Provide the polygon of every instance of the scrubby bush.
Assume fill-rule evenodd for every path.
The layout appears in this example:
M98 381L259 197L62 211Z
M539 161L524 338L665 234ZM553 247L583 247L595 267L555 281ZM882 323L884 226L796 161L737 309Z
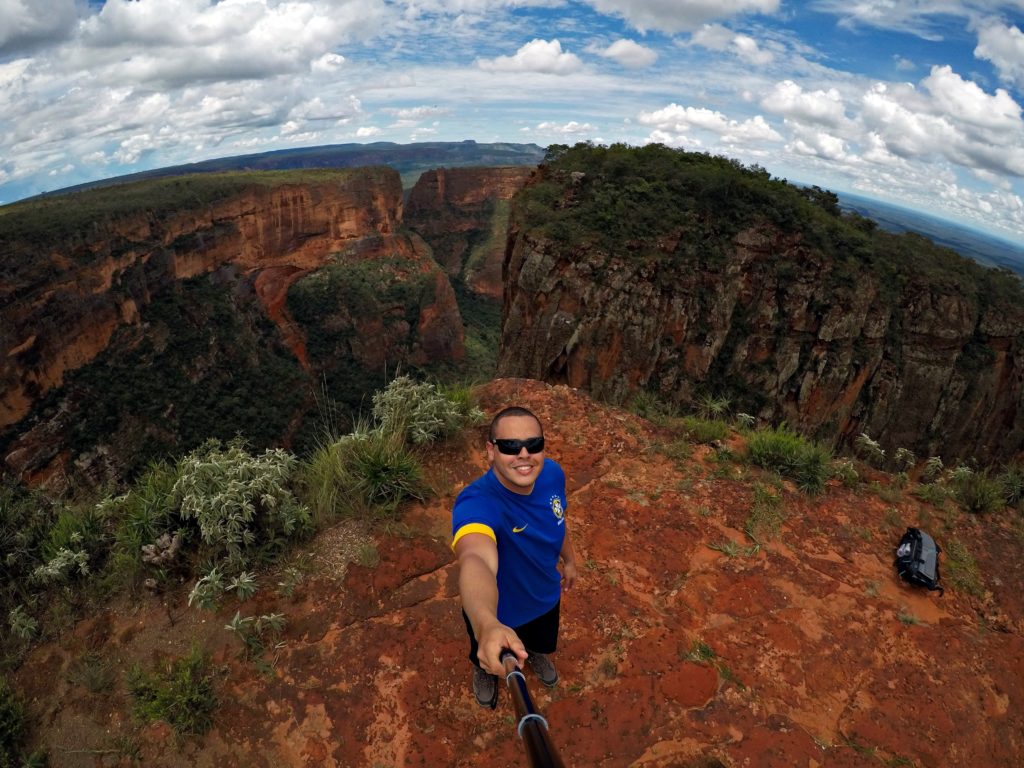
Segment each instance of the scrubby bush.
M100 508L90 506L83 508L64 507L60 510L56 519L41 547L41 555L44 562L33 571L33 580L44 585L69 582L87 577L100 569L106 560L110 543L105 518Z
M0 676L0 768L14 768L21 765L22 748L26 734L26 724L24 707L9 684L5 677Z
M853 461L846 459L840 459L832 463L830 467L830 475L840 481L844 487L851 488L856 486L859 480L859 475Z
M736 422L740 429L749 430L754 428L756 424L756 417L750 414L744 412L736 413Z
M785 518L781 494L761 483L754 483L754 495L752 507L744 526L744 530L750 539L759 544L763 543L765 539L771 539L778 536Z
M985 589L980 570L975 559L959 539L954 538L944 543L944 552L946 556L945 569L945 581L955 589L977 597L984 596Z
M425 493L422 469L416 454L403 440L401 435L377 429L359 429L318 449L300 472L303 497L318 521L327 522L341 515L375 518L391 517L403 501L423 498Z
M386 388L373 395L373 416L382 431L399 435L411 444L422 445L452 436L467 426L483 420L483 414L467 397L449 398L430 382L415 382L407 376L400 376L391 381Z
M697 405L698 413L703 417L707 419L717 419L723 417L728 413L731 403L729 399L725 397L716 397L710 394L704 394L698 401Z
M379 517L392 515L403 501L410 499L422 499L424 494L422 471L418 459L408 446L394 435L378 430L343 441L341 448L341 459L348 482L346 503L353 512Z
M722 420L693 417L686 417L683 421L683 425L689 438L700 443L711 443L724 440L730 435L730 425Z
M172 489L172 503L183 521L194 521L212 559L223 563L228 572L237 572L252 564L271 559L279 554L288 542L308 532L311 527L310 511L293 494L290 483L298 462L295 457L280 449L269 450L258 456L250 455L241 441L233 441L226 446L216 440L208 442L182 460L178 468L179 476Z
M895 452L893 456L894 463L897 469L905 472L915 465L916 461L916 457L913 452L906 448L900 447Z
M148 672L138 665L134 666L127 675L127 686L134 699L133 709L137 717L146 722L165 720L178 734L201 735L210 729L217 703L214 693L213 679L208 659L198 648L194 648L187 656L168 662L156 671Z
M978 472L972 471L956 475L952 485L953 495L958 504L967 511L977 514L983 514L995 511L1003 505L1003 489L999 481L989 476L987 472L982 471Z
M882 449L879 443L873 439L866 433L862 433L854 440L854 446L857 453L863 459L873 466L880 467L884 464L886 457L884 449Z
M674 408L663 400L658 395L646 390L639 390L631 399L628 404L629 411L638 416L656 422L664 420L673 415Z
M948 491L941 485L937 483L924 483L915 487L911 493L919 499L940 508L944 506L945 502L949 495Z
M174 487L179 478L179 472L174 465L164 462L158 462L150 465L126 494L101 501L98 508L105 517L114 521L114 551L112 556L114 568L132 580L141 574L145 565L144 548L155 544L163 537L176 531L181 525L173 499Z
M998 479L1002 487L1003 500L1007 505L1012 506L1020 507L1024 499L1024 467L1020 464L1015 463L1007 466Z
M930 483L936 481L941 475L944 469L944 465L940 457L936 456L931 456L925 463L921 476L921 480L926 483Z
M796 433L791 431L784 424L775 428L763 429L753 433L748 442L749 461L759 466L776 471L781 475L794 481L799 489L813 495L822 491L829 476L829 463L831 459L831 452L825 447L808 440Z

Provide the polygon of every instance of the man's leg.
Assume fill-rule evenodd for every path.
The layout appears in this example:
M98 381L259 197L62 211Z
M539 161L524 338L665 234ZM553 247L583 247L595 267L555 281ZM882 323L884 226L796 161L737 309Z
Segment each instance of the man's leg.
M548 655L556 650L560 619L560 601L548 612L514 629L528 650L527 664L545 686L552 687L558 682L559 676Z
M497 676L487 673L480 667L477 655L478 649L478 644L473 631L472 626L464 610L462 613L470 643L469 658L473 665L472 689L478 704L494 709L496 707L498 692L498 681Z

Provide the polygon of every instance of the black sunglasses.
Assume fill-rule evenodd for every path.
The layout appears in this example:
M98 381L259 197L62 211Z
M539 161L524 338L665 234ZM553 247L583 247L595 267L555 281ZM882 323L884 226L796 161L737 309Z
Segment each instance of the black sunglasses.
M513 439L492 439L490 442L495 445L500 453L508 455L518 455L524 447L528 453L533 454L538 453L544 450L545 441L543 436L526 438L525 440Z

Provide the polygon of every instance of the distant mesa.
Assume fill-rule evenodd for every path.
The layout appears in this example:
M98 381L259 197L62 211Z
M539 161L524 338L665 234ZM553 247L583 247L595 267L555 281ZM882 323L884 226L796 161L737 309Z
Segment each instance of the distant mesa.
M493 166L535 166L543 159L545 149L535 144L486 143L468 140L460 142L424 142L405 144L382 142L363 144L354 143L285 149L261 153L218 158L199 162L150 170L77 185L46 193L51 196L129 182L199 173L253 170L276 170L354 167L384 165L397 169L403 178L403 186L410 189L422 171L438 167Z

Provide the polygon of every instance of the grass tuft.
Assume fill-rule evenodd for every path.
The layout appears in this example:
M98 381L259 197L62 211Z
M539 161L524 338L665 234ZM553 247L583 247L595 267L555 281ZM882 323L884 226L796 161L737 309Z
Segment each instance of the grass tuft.
M813 495L821 492L824 488L830 473L831 452L826 448L791 431L784 424L774 428L764 429L753 433L748 442L748 455L751 462L766 469L773 470L795 482L798 488L804 492Z
M148 672L137 665L130 670L127 677L127 684L134 701L134 711L137 717L146 722L162 720L168 723L178 734L201 735L211 728L217 703L213 688L213 681L208 659L198 648L194 648L187 656L171 661L156 671Z

